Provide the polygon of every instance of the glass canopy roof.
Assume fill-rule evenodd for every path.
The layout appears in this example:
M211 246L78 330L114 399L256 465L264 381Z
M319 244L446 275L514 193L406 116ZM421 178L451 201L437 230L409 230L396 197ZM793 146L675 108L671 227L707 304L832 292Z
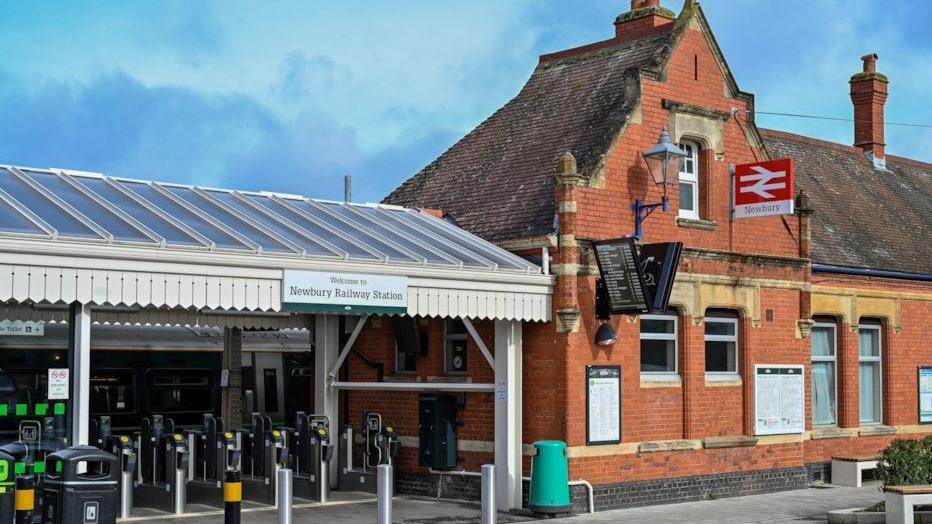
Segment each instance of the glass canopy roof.
M99 174L0 166L0 236L108 243L160 249L188 249L276 256L317 258L539 273L538 266L433 216L396 206L351 204L309 199L300 196L225 190L107 177Z

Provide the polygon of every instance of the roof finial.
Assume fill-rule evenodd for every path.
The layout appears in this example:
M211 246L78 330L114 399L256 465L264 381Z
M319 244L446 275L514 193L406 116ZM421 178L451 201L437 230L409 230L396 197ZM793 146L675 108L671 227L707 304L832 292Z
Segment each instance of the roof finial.
M571 152L567 151L562 157L559 162L558 172L562 175L577 175L577 162L575 158Z

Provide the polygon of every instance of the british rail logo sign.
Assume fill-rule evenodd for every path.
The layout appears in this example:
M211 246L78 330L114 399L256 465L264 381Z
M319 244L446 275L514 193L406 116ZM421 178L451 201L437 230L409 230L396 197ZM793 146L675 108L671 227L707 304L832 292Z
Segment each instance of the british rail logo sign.
M283 310L292 311L396 314L406 314L408 303L408 277L363 274L335 273L285 270L283 275L282 300Z
M792 158L783 159L735 166L734 177L734 218L748 218L775 215L792 214L794 210L794 194L793 175L794 163Z

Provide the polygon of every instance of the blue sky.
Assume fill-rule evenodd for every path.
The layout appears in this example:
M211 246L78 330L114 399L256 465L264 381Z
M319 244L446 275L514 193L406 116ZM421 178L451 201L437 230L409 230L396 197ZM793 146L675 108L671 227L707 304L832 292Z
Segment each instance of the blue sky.
M375 201L430 161L516 93L534 68L539 54L610 37L614 16L628 9L629 0L453 0L245 2L167 1L153 2L3 2L0 13L0 163L99 171L112 175L248 189L262 189L341 199L343 174L354 175L354 200ZM879 52L879 69L892 79L886 121L932 124L932 34L928 31L932 2L849 0L704 0L702 4L741 88L757 95L758 110L851 117L847 78L859 70L861 54ZM852 142L851 123L760 116L759 124L845 143ZM888 152L932 161L932 129L887 126ZM664 0L664 5L679 11L681 0Z

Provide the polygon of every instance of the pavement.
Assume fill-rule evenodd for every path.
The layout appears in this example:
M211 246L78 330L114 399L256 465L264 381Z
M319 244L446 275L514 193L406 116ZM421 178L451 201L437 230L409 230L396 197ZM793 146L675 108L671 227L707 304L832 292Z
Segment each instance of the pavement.
M862 488L853 488L829 486L751 496L609 511L547 520L551 524L590 523L639 524L722 524L789 523L802 524L826 522L826 513L830 510L869 506L882 500L882 495L876 485ZM446 500L436 501L430 498L397 496L394 505L394 524L481 524L479 506L473 503ZM376 522L377 503L371 494L334 492L334 501L324 507L315 503L295 504L293 516L295 524L371 524ZM218 524L223 522L223 512L204 507L196 508L197 514L178 517L158 515L151 512L119 522L150 522L184 524ZM273 509L250 506L242 511L242 524L276 522L278 513ZM498 522L504 524L534 521L529 515L499 514Z

